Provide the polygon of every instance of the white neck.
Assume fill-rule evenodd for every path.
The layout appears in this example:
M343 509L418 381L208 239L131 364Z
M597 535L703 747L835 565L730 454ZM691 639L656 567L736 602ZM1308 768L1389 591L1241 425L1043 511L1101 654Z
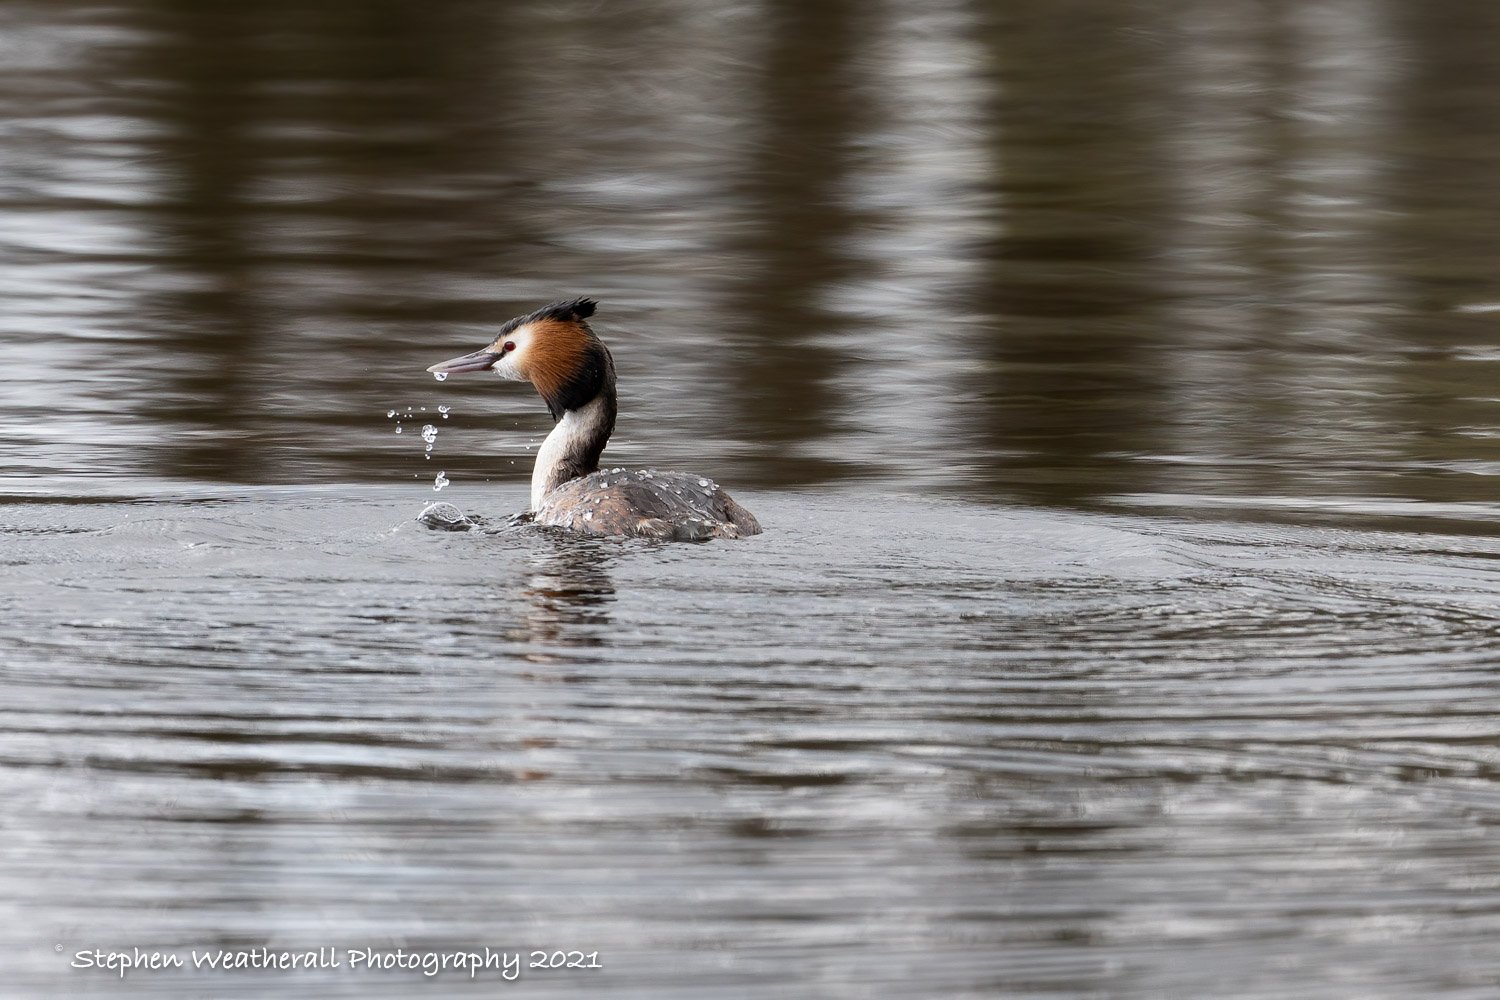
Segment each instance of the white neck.
M531 480L531 510L539 510L547 493L566 482L597 469L597 456L613 427L614 411L613 393L602 394L577 410L566 410L539 449Z

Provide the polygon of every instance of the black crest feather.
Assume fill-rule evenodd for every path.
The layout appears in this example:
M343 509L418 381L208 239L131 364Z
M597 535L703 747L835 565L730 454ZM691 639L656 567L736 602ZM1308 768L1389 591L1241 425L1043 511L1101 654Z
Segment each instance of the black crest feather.
M537 310L530 318L534 319L547 318L562 320L585 320L596 312L597 301L588 297L579 297L573 299L554 302Z
M543 319L583 322L595 313L597 301L586 296L573 299L553 302L530 313L507 321L496 333L497 338L531 322Z

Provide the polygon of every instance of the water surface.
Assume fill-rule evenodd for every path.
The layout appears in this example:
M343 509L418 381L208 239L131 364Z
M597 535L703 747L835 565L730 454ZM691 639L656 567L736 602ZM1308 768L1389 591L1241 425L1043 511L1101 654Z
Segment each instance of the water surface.
M1490 998L1500 984L1497 757L1500 224L1500 9L1461 3L970 3L262 3L241 10L170 0L65 5L20 1L0 12L0 776L0 991L9 996L405 996L434 992L642 997ZM547 415L524 387L422 372L546 300L592 294L621 375L622 420L607 461L713 475L762 520L764 536L703 546L584 540L511 525ZM407 972L108 973L67 968L76 949L363 948L443 949L597 950L603 970L527 973L519 986ZM432 533L411 518L436 498L488 519L489 533Z

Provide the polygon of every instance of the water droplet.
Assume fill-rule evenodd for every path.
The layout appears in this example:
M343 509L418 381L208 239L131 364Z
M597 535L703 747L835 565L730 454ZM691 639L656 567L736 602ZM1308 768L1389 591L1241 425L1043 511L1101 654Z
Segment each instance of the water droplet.
M435 380L441 382L446 380L449 373L441 372L434 373Z
M433 425L427 424L422 427L421 433L422 439L430 444L435 440L439 430Z
M701 487L708 487L710 484L708 480L704 478L698 478L698 485Z
M450 480L446 476L445 471L440 471L435 478L433 487L434 491L441 491L445 486L449 485Z
M430 453L433 449L433 444L429 442L425 446L425 451Z
M395 434L402 434L402 427L398 424L395 430Z
M396 410L392 409L387 412L387 418L393 418L396 414Z

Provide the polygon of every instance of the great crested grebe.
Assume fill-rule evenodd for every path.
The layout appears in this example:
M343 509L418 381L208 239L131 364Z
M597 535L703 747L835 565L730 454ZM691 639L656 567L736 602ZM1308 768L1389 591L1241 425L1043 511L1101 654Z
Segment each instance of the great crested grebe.
M587 323L597 306L593 299L579 298L556 302L505 323L487 348L428 367L428 371L441 376L491 370L504 379L530 382L546 404L556 424L539 449L531 481L530 509L536 523L597 535L620 535L679 540L741 537L762 531L756 519L716 484L705 478L672 472L600 470L599 461L617 417L616 379L612 356Z

